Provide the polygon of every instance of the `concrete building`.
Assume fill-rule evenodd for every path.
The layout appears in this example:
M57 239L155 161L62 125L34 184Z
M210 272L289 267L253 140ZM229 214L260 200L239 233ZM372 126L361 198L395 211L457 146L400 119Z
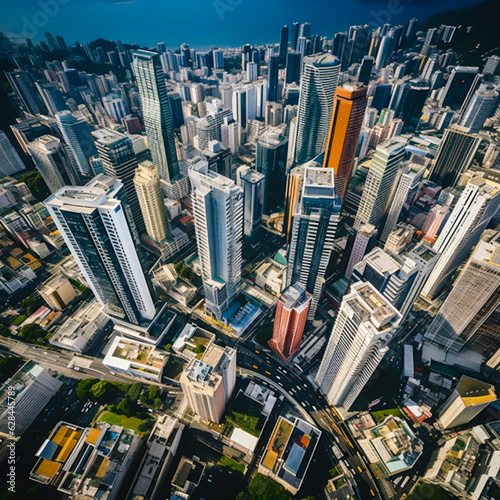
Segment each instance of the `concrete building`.
M0 173L2 176L11 175L22 171L26 168L24 164L16 151L3 131L0 131Z
M424 287L422 295L429 300L433 300L452 276L458 267L467 257L472 248L479 240L484 230L500 206L500 183L495 181L478 176L469 181L433 247L440 255L439 259Z
M454 391L444 403L439 410L437 421L437 425L442 429L446 430L455 427L467 424L472 420L484 409L490 404L497 400L494 386L490 384L463 375Z
M6 381L0 389L0 432L16 437L20 437L38 416L61 386L62 382L53 377L49 373L46 369L38 365L33 361L28 361L9 379ZM12 408L15 408L15 425L12 427L12 419L9 419L9 415L12 415Z
M190 168L189 175L192 187L192 200L197 242L205 295L205 308L220 319L238 293L241 281L242 251L244 207L243 192L232 180L208 170L208 162L201 160Z
M411 244L416 228L411 225L400 221L395 227L388 235L387 240L384 246L384 251L388 252L394 255L398 255L406 249Z
M219 423L221 420L236 383L236 351L228 347L222 347L212 344L207 349L200 360L194 358L185 368L180 379L182 389L192 410L200 416L201 420Z
M277 303L273 331L273 336L269 343L272 348L286 361L292 357L299 349L303 334L306 325L308 313L312 297L300 284L295 284L287 288L280 297Z
M136 189L138 199L148 236L157 242L161 242L170 236L170 232L167 223L164 204L160 186L160 178L158 173L152 162L146 161L139 164L139 167L136 169L133 181Z
M352 246L350 250L350 254L345 273L345 278L349 280L351 277L354 267L360 262L361 262L367 251L371 250L370 246L374 245L376 236L378 232L374 225L366 224L361 226L360 230L356 232Z
M47 281L38 291L50 308L57 311L62 311L73 300L78 296L74 288L68 279L61 275L56 275Z
M388 350L388 345L400 322L401 316L385 297L376 290L370 283L359 282L352 285L350 293L344 296L342 303L333 328L331 336L316 376L316 381L321 391L326 397L329 403L348 410L352 405Z

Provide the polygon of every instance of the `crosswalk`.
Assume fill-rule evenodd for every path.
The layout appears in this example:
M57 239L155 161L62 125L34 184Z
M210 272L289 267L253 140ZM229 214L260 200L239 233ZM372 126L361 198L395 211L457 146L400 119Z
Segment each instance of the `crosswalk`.
M11 348L11 352L12 352L21 356L26 352L29 347L29 346L21 342L17 342L15 346Z

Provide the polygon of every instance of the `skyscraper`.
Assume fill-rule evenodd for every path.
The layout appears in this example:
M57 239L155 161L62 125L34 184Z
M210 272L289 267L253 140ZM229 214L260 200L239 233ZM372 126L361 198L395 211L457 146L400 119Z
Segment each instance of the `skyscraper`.
M388 140L378 146L372 160L356 217L354 225L354 230L359 230L363 224L369 223L378 228L383 222L389 206L390 198L400 165L404 158L405 152L406 141L397 137Z
M478 332L482 326L500 305L500 233L487 231L479 243L462 271L451 292L448 296L425 335L425 341L436 345L446 351L457 353L469 343Z
M370 81L371 72L375 61L373 57L369 56L364 56L360 66L358 76L358 80L361 84L368 85Z
M369 283L359 282L352 285L350 293L344 296L325 352L316 377L316 381L329 403L348 410L352 405L388 350L388 345L399 324L401 317L397 310Z
M179 178L179 169L176 151L171 109L162 68L158 53L142 50L134 52L134 62L133 67L140 94L145 127L153 162L158 170L160 178L172 184Z
M475 134L468 134L465 129L457 125L453 125L445 130L445 131L435 158L432 164L429 179L444 189L450 186L454 187L460 179L460 176L470 167L481 142L481 137Z
M81 177L86 178L91 178L94 174L89 159L97 155L97 150L92 136L90 127L87 121L82 117L77 118L68 111L57 113L56 118L58 126L70 152L75 165Z
M152 162L146 161L139 164L139 167L136 169L133 181L135 186L147 233L150 238L157 242L161 242L170 236L169 229L167 224L164 205L160 187L160 179L157 171Z
M47 112L44 104L34 85L33 80L30 74L20 70L13 70L15 71L5 73L11 87L14 90L19 101L20 107L23 112L34 115Z
M440 255L439 259L423 288L422 295L428 299L433 300L467 256L472 248L479 240L481 235L500 206L500 183L477 176L469 181L433 247Z
M205 305L219 320L239 291L241 280L243 223L243 191L231 180L214 172L208 170L208 162L201 160L189 169L189 176L192 188L192 201L196 235L205 295Z
M286 71L285 80L287 84L294 82L298 84L300 82L301 62L301 57L302 57L300 53L292 50L287 53L286 64Z
M394 41L393 36L387 35L382 37L377 53L376 64L375 66L377 70L384 68L389 60L392 50L394 46Z
M287 281L287 286L298 283L314 296L311 305L308 315L309 320L314 318L319 300L324 286L326 272L332 250L332 245L339 219L340 207L340 199L335 190L333 169L305 167L303 176L302 191L294 212L292 233L288 256Z
M3 131L0 131L0 174L3 176L14 174L25 170L25 166L18 154Z
M498 100L499 94L492 85L488 85L486 88L477 90L471 99L460 121L460 125L465 128L468 133L476 133L480 131L483 126L486 119L490 117L498 105Z
M130 138L118 132L107 129L100 129L92 133L95 139L95 142L104 172L109 176L119 179L123 184L125 190L129 208L133 221L128 221L132 228L132 234L137 238L137 232L142 233L145 228L144 221L138 199L137 194L133 180L138 163L134 151L132 142Z
M425 104L430 88L426 82L421 80L414 80L409 83L409 88L404 100L398 111L397 115L404 123L403 131L406 133L416 131L421 120L423 108Z
M285 65L286 61L287 52L288 44L288 35L289 35L287 26L283 26L280 31L279 57L279 62L281 65Z
M324 163L324 168L333 168L335 173L336 192L344 199L352 169L356 153L360 133L363 122L367 99L366 95L367 87L346 84L342 87L337 87L334 98L333 109L326 149Z
M268 65L268 101L277 102L278 98L278 79L279 59L279 55L273 55L275 54L269 56Z
M256 147L256 170L265 176L264 187L263 213L269 215L275 208L283 206L285 193L287 155L288 143L288 139L284 134L283 127L268 127L260 136L257 140Z
M297 122L297 133L295 157L295 163L302 164L313 158L325 150L328 130L332 114L334 97L340 73L340 64L337 58L330 54L323 54L315 57L304 57L303 62Z
M298 22L294 22L292 25L291 38L291 48L292 50L296 50L297 46L297 42L299 34L299 29L300 25Z
M455 66L453 69L447 81L447 83L440 98L439 105L444 108L449 107L453 110L459 110L462 106L471 88L475 83L478 73L478 67Z
M83 187L64 187L48 198L44 203L65 241L79 268L96 297L105 308L106 314L127 320L131 323L138 325L145 320L152 320L155 314L155 307L143 272L124 210L126 197L123 184L115 178L100 174Z
M411 163L404 167L397 182L397 187L392 200L384 227L380 237L381 242L385 242L387 238L398 222L401 214L404 208L408 209L414 200L426 169L421 165Z
M243 228L244 238L248 240L253 240L260 230L260 225L262 220L265 177L263 174L256 171L247 166L242 166L237 169L236 178L237 176L237 185L243 190L244 204L244 213Z
M365 254L369 252L375 243L375 238L378 232L374 226L370 224L365 224L359 229L361 230L355 232L355 235L350 236L349 239L352 239L352 246L348 240L348 246L350 246L349 252L349 259L347 263L345 274L345 278L349 280L351 277L353 269L358 263L362 261ZM346 248L346 252L348 252L348 248Z
M273 330L273 337L269 343L272 348L286 361L292 357L299 349L303 334L306 325L308 313L312 299L312 295L305 290L300 284L295 284L287 288L282 294L278 300L277 304Z
M71 168L60 140L54 136L48 135L44 135L27 144L28 150L34 162L37 169L41 175L50 191L54 193L65 185L72 184L77 184L75 179L71 174Z

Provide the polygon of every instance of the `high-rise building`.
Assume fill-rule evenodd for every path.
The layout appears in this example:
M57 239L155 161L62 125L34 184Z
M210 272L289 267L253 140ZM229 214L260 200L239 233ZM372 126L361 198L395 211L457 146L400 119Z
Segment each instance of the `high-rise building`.
M297 132L295 158L296 164L302 164L310 160L325 150L328 130L331 120L335 92L340 74L340 64L338 59L330 54L322 54L314 57L304 57L303 61L297 122Z
M446 222L450 214L450 210L449 206L445 205L445 206L437 204L430 210L427 216L424 224L422 228L422 232L424 233L424 238L428 241L433 242L443 226Z
M437 422L440 427L445 430L462 425L468 424L471 421L483 410L497 399L494 386L485 382L463 375L455 389L439 410Z
M289 31L287 26L283 26L280 31L279 55L279 62L282 66L286 64L286 60L288 44L288 39Z
M134 62L133 67L139 90L146 132L153 162L158 171L160 178L172 184L179 178L179 169L176 151L172 114L170 106L170 101L168 96L162 67L157 53L143 50L139 50L134 53Z
M385 67L388 62L394 47L394 38L389 35L385 35L381 39L377 54L375 69L379 70Z
M378 232L374 225L368 224L365 224L348 239L352 239L352 245L349 245L349 240L348 242L349 250L346 247L346 252L349 251L349 260L348 260L345 273L345 277L349 280L351 277L353 269L358 263L362 261L364 256L369 252L375 243L375 238Z
M423 288L422 295L430 300L434 299L452 276L458 267L468 255L474 245L476 245L487 226L500 207L500 183L495 181L477 176L469 181L433 247L440 255L439 259Z
M192 410L200 416L201 420L220 423L227 405L233 393L236 381L236 352L233 348L219 346L211 344L200 359L193 359L182 372L180 382L182 389Z
M215 50L213 51L214 69L224 69L224 54L223 50L218 49L220 50Z
M133 220L128 222L132 228L132 232L135 237L145 229L144 222L133 180L138 164L134 151L133 144L130 138L118 132L107 129L100 129L92 133L104 171L108 176L117 178L122 182L126 193L128 204Z
M278 207L282 207L284 203L286 176L287 153L288 147L288 139L285 135L282 127L268 127L259 137L256 144L256 170L265 176L264 187L263 214L269 215L272 211Z
M335 190L333 169L304 167L302 186L299 200L297 201L293 218L292 234L289 247L287 277L287 286L298 283L313 295L311 306L308 314L309 320L314 318L319 300L325 283L325 277L332 250L332 245L339 219L340 207L340 199Z
M25 170L25 166L18 154L3 131L0 131L0 174L3 176L14 174Z
M398 255L388 253L380 248L375 248L365 256L363 260L354 267L352 275L352 282L362 281L369 282L400 312L402 319L410 312L437 260L437 253L426 244L416 246L412 249Z
M294 82L298 84L300 82L301 64L301 56L300 52L292 50L287 53L285 82L288 84Z
M354 229L359 230L363 224L369 223L376 227L380 227L388 210L391 196L400 165L405 156L405 151L406 141L398 137L387 140L378 146L373 157L354 224Z
M371 29L368 25L351 26L349 30L348 44L344 53L344 58L342 62L343 68L347 69L352 64L361 62L363 56L367 54L370 46L371 33Z
M282 294L278 300L277 304L273 330L273 336L269 344L285 361L289 360L299 349L303 334L306 325L308 313L312 299L312 295L305 290L300 284L295 284L287 288Z
M73 161L81 177L85 178L89 178L93 177L94 173L90 163L90 158L97 155L97 150L92 136L91 129L87 121L82 117L76 117L68 111L57 113L56 118L58 126L65 141Z
M86 281L96 297L105 308L106 313L137 325L146 320L152 320L155 314L155 306L143 272L125 212L126 196L123 184L115 178L100 174L83 187L64 187L49 197L44 203L66 243Z
M352 285L350 293L344 296L325 352L316 377L316 381L329 403L348 410L352 405L388 350L388 345L399 324L401 317L397 310L369 283L359 282Z
M404 208L408 210L414 201L419 189L425 169L422 165L411 163L403 168L400 174L396 189L389 209L387 218L382 232L380 238L381 241L385 242L387 238L398 222Z
M46 113L47 111L43 102L35 87L33 80L30 74L20 70L13 70L15 71L5 73L11 87L14 91L18 99L19 105L22 111L33 115Z
M241 279L243 223L243 191L231 179L208 170L208 162L202 160L198 162L189 169L189 176L192 188L192 201L196 235L205 295L205 307L219 319L227 309L239 290Z
M121 124L122 120L128 113L126 107L125 108L126 103L123 98L116 93L111 93L101 98L105 109L108 114L113 121L118 124Z
M49 135L44 135L31 142L27 145L29 153L34 161L35 165L45 182L49 190L53 193L65 185L77 183L73 175L71 175L71 168L60 140L56 137Z
M135 186L145 225L148 236L157 242L161 242L170 236L170 234L165 213L165 208L161 191L159 174L151 161L143 161L136 170L133 181Z
M435 158L432 164L429 179L444 189L450 186L455 187L459 180L461 175L470 167L482 140L480 136L468 133L465 129L457 125L453 125L445 130L445 131Z
M291 48L292 50L296 50L298 37L299 35L299 29L300 25L298 22L294 22L292 25L291 38Z
M35 85L49 113L54 116L59 112L63 111L68 109L68 108L61 92L51 83L45 82L47 83L36 82Z
M324 168L333 168L335 173L336 192L344 199L352 169L356 153L360 133L363 122L367 101L367 87L346 84L341 87L337 87L334 98L332 114L324 161Z
M483 325L500 305L500 233L487 231L485 235L479 243L462 271L451 292L446 299L425 335L425 341L438 346L443 350L458 353L477 335ZM494 336L497 342L499 336Z
M247 166L242 166L237 169L236 175L237 179L237 185L243 190L244 204L244 211L243 230L244 238L248 240L253 240L260 230L263 210L262 210L264 194L265 176Z
M406 133L416 131L419 125L422 115L423 108L430 90L429 86L425 81L419 80L414 80L409 83L408 91L402 104L399 109L397 117L401 119L404 123L403 131Z
M478 74L479 68L475 67L459 66L455 66L448 78L447 83L441 95L439 105L443 108L449 107L453 110L459 110L462 106L471 88L475 84Z
M269 56L268 63L268 101L277 102L278 98L278 80L279 60L279 56L274 54Z
M360 84L368 85L370 82L371 72L375 61L373 57L369 56L364 56L359 69L358 76L358 80Z
M471 99L460 121L460 125L469 133L476 133L481 130L486 119L490 117L498 105L499 99L498 101L499 94L492 85L488 85L486 88L477 90Z

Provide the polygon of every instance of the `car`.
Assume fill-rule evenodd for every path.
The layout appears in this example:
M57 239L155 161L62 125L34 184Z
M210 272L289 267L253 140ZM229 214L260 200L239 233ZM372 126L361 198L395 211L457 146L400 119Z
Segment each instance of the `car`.
M276 374L276 379L279 380L281 380L281 377L277 375Z
M264 372L268 375L271 375L271 372L267 371Z
M316 407L314 405L312 406L313 410L317 412L318 411Z
M306 407L306 406L304 402L301 402L301 404L305 409Z
M362 472L363 474L363 469L362 471L361 467L358 466L357 468L361 474Z
M284 385L280 382L278 382L278 386L279 384L282 388L283 386Z

